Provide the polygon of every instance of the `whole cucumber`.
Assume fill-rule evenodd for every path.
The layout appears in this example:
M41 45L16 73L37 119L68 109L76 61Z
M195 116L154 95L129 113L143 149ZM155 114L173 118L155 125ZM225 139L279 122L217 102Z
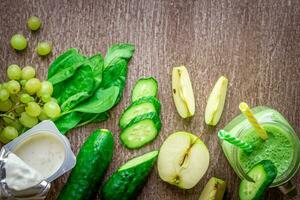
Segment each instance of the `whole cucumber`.
M75 166L70 175L68 181L59 195L58 200L85 200L92 199L93 195L96 193L100 183L112 159L114 144L113 136L111 132L105 129L98 129L91 134L81 148L77 157L77 161Z

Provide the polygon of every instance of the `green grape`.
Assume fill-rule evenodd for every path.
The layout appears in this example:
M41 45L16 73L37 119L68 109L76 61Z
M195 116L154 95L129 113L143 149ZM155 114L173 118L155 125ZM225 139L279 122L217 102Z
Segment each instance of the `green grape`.
M40 121L47 120L50 118L45 114L44 110L43 109L38 117Z
M15 122L9 125L13 127L18 131L21 131L23 127L19 120L17 119L14 121Z
M19 103L19 98L18 94L12 94L11 96L10 94L10 100L13 101L11 102L15 104Z
M52 50L52 45L50 43L46 42L39 42L36 50L39 55L41 56L45 56L49 54Z
M10 140L9 140L2 135L2 131L0 129L0 142L4 144L6 144L10 142Z
M5 112L9 111L12 107L13 105L11 101L12 100L7 99L9 100L4 101L0 101L0 110L1 112Z
M23 112L25 112L25 107L23 106L17 106L15 110L16 114L19 115ZM24 105L23 103L22 105Z
M3 121L7 124L8 124L8 125L13 123L15 119L15 114L12 112L10 112L6 114L7 115L3 117Z
M25 93L20 95L20 101L23 103L27 103L35 101L34 100L34 98L28 94Z
M24 80L28 80L34 78L36 74L36 72L34 68L30 66L25 66L22 70L22 79Z
M25 85L25 88L26 92L30 94L31 95L35 94L41 87L41 83L39 79L35 78L31 78L33 79L29 79Z
M60 116L61 110L58 104L54 102L50 101L50 102L45 103L43 109L46 115L51 118L51 119L56 118Z
M36 117L32 117L25 112L23 112L20 117L19 120L22 125L28 128L32 128L34 126L38 123L38 119Z
M22 87L23 88L24 88L27 81L28 80L20 80L20 84Z
M51 98L51 96L53 92L53 88L52 84L48 81L44 81L41 83L41 87L40 89L37 93L37 96L40 97L44 95L49 95Z
M27 46L27 41L25 37L21 34L17 34L13 35L10 41L11 46L15 49L18 50L22 50L26 48Z
M7 70L7 75L10 80L20 80L21 76L22 76L22 72L20 67L18 65L14 64L13 64L9 66Z
M32 16L28 19L27 24L28 28L33 31L34 31L38 30L41 26L42 22L41 22L40 18L39 18L35 16Z
M15 81L16 80L12 80L8 82L6 87L9 93L12 94L17 94L19 92L21 88L19 82Z
M41 109L39 105L35 102L29 102L25 108L26 113L32 117L36 117L40 115L41 111Z
M55 98L51 97L50 101L58 104L58 102Z
M8 89L2 88L0 90L0 99L1 101L5 101L9 99L9 95L10 96L8 91L6 90Z
M18 132L15 128L11 126L9 126L5 127L2 131L2 136L9 140L13 140L14 139L18 136Z
M46 94L44 95L43 95L40 97L43 102L46 103L50 101L51 101L51 96L47 94Z

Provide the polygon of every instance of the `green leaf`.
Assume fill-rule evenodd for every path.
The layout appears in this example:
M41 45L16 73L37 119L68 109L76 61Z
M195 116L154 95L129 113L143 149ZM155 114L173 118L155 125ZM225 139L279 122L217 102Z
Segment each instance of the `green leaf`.
M105 57L104 64L104 68L106 68L112 65L113 65L121 60L124 60L128 62L131 58L132 57L135 50L134 45L130 44L115 44L110 47Z
M56 58L62 61L58 62L55 62L54 60L54 64L51 65L49 71L50 71L53 73L48 73L48 81L49 81L54 85L63 81L69 78L75 74L77 69L86 61L86 58L80 54L76 53L73 53L63 59L60 59L60 57ZM54 74L53 72L52 71L54 71L55 70Z
M69 130L75 127L76 127L77 124L80 123L81 119L82 119L80 113L76 112L72 112L62 116L56 120L54 122L57 127L62 134L66 134Z
M86 101L82 103L72 110L73 111L83 112L88 113L101 113L106 111L113 107L117 98L118 98L119 92L119 87L113 86L106 89L101 88L96 91L93 96Z
M101 54L99 53L98 53L89 58L89 60L91 63L91 65L93 73L94 81L95 81L94 88L97 89L100 85L102 80L102 76L104 65L104 60Z
M72 48L68 49L68 50L64 52L55 59L50 65L48 71L48 79L54 75L58 70L60 68L60 64L64 63L69 57L75 55L73 54L77 55L78 53L78 49L74 48Z
M67 111L73 108L81 102L91 96L93 92L94 86L94 82L92 70L89 64L86 63L80 67L73 76L64 83L62 88L59 94L59 96L55 96L57 99L61 107L62 111Z
M127 61L123 60L121 60L117 63L116 63L108 68L105 69L103 73L103 79L101 85L101 87L106 88L113 86L117 86L119 89L119 94L116 100L115 105L120 101L125 87L127 74Z
M78 127L91 123L96 123L100 122L105 121L109 118L109 114L108 112L104 112L102 113L96 113L98 114L90 113L80 113L81 115L81 121L75 126Z

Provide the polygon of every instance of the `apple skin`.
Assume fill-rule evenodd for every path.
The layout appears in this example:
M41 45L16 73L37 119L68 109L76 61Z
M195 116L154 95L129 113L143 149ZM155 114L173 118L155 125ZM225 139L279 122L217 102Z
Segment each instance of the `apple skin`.
M209 166L209 152L205 144L198 137L193 134L186 132L177 132L170 135L164 142L160 149L157 165L160 178L164 181L183 189L189 189L194 187L200 180L206 172Z
M185 66L182 66L178 67L174 67L172 73L172 90L174 102L176 107L177 111L182 118L185 118L193 116L195 112L195 102L194 95L190 78L187 70Z
M222 200L226 189L226 182L220 179L215 177L211 177L209 181L207 183L202 191L201 196L200 194L199 200Z

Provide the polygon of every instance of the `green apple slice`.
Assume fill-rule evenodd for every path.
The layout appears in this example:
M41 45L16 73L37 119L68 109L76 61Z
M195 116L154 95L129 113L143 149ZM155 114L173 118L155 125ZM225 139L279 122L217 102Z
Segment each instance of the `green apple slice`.
M200 180L206 172L208 168L209 164L209 152L205 144L196 136L190 133L184 132L176 132L168 137L163 144L160 149L158 160L158 171L160 176L162 180L183 189L189 189L195 186Z
M216 83L208 99L208 100L205 112L205 120L206 124L214 126L218 123L223 111L227 90L228 84L228 80L226 77L222 76L221 76Z
M214 177L212 177L207 183L204 188L200 196L199 200L222 200L225 192L226 187L226 183L222 180Z
M172 85L173 97L177 111L182 118L185 118L193 116L195 112L195 103L193 90L189 75L187 69L183 66L179 66L181 67L174 67L172 73Z

